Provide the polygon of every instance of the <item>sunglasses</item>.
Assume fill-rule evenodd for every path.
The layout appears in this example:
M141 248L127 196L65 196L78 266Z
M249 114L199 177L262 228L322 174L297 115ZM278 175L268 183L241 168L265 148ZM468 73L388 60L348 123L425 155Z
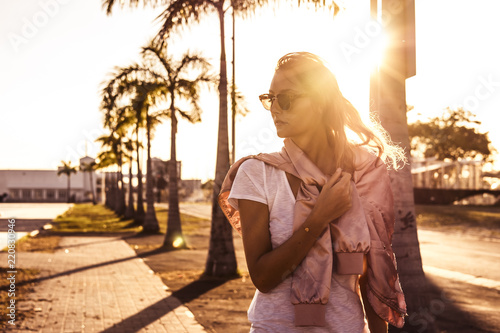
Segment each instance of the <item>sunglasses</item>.
M279 106L281 110L286 111L290 109L292 102L296 99L307 95L305 94L295 94L285 93L281 93L276 95L272 94L263 94L258 97L265 109L270 111L274 101L277 100Z

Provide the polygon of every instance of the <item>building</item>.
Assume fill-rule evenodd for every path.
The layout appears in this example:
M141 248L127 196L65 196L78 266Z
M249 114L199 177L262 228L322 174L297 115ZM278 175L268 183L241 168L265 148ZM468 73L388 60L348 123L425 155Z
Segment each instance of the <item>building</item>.
M483 172L484 162L475 160L445 161L441 161L434 158L412 158L411 165L411 169L415 201L418 204L468 204L487 205L500 204L500 191L498 191L499 182L498 173L489 173Z
M168 202L168 196L169 168L170 160L164 161L158 158L152 158L152 168L154 187L153 191L157 202ZM192 195L201 191L201 180L197 179L188 179L186 180L181 178L181 161L176 161L177 167L177 179L179 192L178 192L180 200L185 200L192 196Z
M413 181L413 186L417 188L452 189L481 189L488 188L491 186L483 181L483 175L482 171L484 162L473 160L447 161L441 161L434 158L412 158L411 165L411 170Z
M58 170L0 170L0 194L4 202L68 202L68 195L71 202L83 202L92 201L92 189L97 199L102 192L102 181L99 173L78 171L70 176L70 194L68 194L67 185L68 178L65 174L57 175ZM86 156L80 159L80 166L93 162L93 158Z

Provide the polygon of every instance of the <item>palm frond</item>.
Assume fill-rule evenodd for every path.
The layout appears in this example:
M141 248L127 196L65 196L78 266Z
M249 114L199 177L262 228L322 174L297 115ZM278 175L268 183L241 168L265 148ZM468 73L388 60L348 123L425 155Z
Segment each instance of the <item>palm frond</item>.
M199 23L202 15L216 9L216 3L210 0L177 0L170 3L163 13L158 16L157 20L163 21L163 25L158 34L159 41L163 41L169 36L173 29L184 26L188 26L193 22Z
M121 9L122 8L126 6L131 7L138 7L142 3L143 6L150 6L154 8L156 7L165 5L165 1L159 0L127 0L129 1L122 0L118 1L118 2L114 0L103 0L102 3L102 7L105 11L107 15L111 15L113 8L119 5Z

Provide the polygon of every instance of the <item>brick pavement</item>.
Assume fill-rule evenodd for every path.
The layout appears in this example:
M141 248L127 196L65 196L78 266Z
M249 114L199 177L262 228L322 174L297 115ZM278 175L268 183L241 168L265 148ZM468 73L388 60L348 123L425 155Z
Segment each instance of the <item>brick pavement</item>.
M23 252L17 253L17 268L25 268L40 269L40 282L35 288L35 292L27 296L28 300L19 305L18 311L33 309L36 315L16 324L16 332L163 332L206 332L194 318L193 314L175 298L171 294L161 280L135 253L125 241L112 237L62 237L59 250L54 253L33 253ZM7 259L5 253L0 253L0 266L6 267Z

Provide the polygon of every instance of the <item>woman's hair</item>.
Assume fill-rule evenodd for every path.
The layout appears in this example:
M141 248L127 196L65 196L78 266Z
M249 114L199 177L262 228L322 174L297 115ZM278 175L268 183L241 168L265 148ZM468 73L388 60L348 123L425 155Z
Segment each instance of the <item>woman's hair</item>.
M365 124L361 118L359 113L349 101L342 95L336 79L332 72L327 68L324 61L316 55L306 52L288 53L279 60L275 71L292 69L292 79L296 79L299 84L304 88L310 97L319 107L322 111L323 120L325 124L325 129L329 132L327 137L331 139L330 144L334 147L336 165L347 170L354 170L354 150L356 146L365 146L378 151L378 156L384 160L388 165L392 165L394 169L398 169L401 163L406 161L405 155L402 149L391 142L388 134L383 128L378 121L372 118L369 124ZM357 135L361 142L356 143L348 139L346 130L350 130Z

